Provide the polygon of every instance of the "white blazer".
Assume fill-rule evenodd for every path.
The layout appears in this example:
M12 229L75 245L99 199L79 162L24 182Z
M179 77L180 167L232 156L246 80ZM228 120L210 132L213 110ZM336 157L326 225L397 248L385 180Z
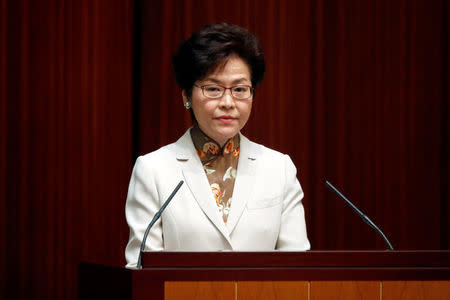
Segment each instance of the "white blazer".
M135 267L143 235L147 226L157 211L170 195L181 179L185 182L169 204L159 220L151 230L146 243L146 250L212 251L227 250L253 251L292 250L308 250L310 245L307 237L303 207L301 203L303 192L296 176L296 169L290 157L250 141L240 134L240 154L229 216L226 225L220 215L200 159L196 153L189 129L178 141L138 158L134 167L129 186L125 212L130 231L129 240L125 252L128 267Z

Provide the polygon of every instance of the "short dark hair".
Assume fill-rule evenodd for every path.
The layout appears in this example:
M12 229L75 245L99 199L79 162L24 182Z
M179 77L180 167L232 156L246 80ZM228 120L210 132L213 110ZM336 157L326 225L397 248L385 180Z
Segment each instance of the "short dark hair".
M265 71L265 64L263 51L256 36L251 33L246 29L236 25L224 23L213 23L205 26L192 34L190 38L182 43L172 59L176 82L182 89L186 91L188 97L191 96L194 83L198 80L203 78L215 70L219 65L228 60L232 55L236 55L248 64L250 71L252 86L255 88L262 81Z

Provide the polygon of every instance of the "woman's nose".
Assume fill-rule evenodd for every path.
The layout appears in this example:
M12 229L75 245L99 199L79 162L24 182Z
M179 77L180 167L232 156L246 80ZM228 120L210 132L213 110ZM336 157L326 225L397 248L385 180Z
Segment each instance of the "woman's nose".
M221 98L220 105L223 107L229 108L234 107L234 99L231 93L231 90L227 89L229 90L225 90L224 94Z

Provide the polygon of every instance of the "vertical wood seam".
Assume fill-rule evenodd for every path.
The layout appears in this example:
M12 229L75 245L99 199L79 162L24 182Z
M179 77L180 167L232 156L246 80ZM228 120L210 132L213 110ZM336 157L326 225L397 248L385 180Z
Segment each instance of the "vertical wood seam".
M238 296L238 291L237 293L238 286L238 282L237 281L233 282L235 283L235 300L239 299L237 298Z
M310 296L311 281L307 281L308 285L308 290L307 288L308 294L307 295L307 299L310 300L310 298L311 294Z
M382 296L383 286L383 281L380 280L380 292L379 299L382 300Z

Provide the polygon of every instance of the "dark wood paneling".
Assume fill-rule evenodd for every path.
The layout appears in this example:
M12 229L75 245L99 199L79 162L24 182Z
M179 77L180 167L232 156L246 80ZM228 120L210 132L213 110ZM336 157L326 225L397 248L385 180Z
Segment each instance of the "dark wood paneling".
M7 38L7 23L6 0L0 0L0 244L3 245L7 245L7 222L6 215L7 217L6 202L6 188L7 184L6 179L6 166L7 148L6 144L7 138L6 98L6 75L7 53L7 46L6 42ZM0 275L3 279L3 274L6 274L7 259L6 256L7 251L5 246L1 246L0 249ZM6 280L0 280L0 297L6 296L3 292L6 288Z
M443 199L450 199L450 173L450 161L449 157L450 149L450 138L449 140L450 133L450 64L450 5L448 1L443 1L443 8L442 12L443 16L443 47L442 51L443 63L443 77L442 75L443 95L442 118L444 121L442 125L442 129L441 168L441 176L440 178L442 195ZM450 249L450 240L448 237L450 234L450 218L448 217L450 213L450 201L442 201L441 215L440 217L444 224L441 233L441 243L443 248Z
M231 299L243 297L249 299L261 299L265 297L272 299L286 299L287 295L294 294L300 299L309 295L311 299L380 299L382 295L401 295L436 295L447 296L449 284L449 270L439 274L439 267L427 268L432 276L423 276L422 269L411 264L405 272L393 272L388 268L382 268L383 264L378 267L363 267L349 263L346 267L332 270L321 266L306 268L298 267L294 265L286 267L250 267L222 268L214 267L182 268L169 265L165 268L149 268L142 270L133 270L116 267L108 267L84 263L81 267L81 290L87 295L100 295L104 291L112 295L123 295L126 290L132 291L133 299L146 299L150 296L156 299L162 299L164 288L166 297L184 298L179 295L185 295L191 297L215 297L227 295ZM217 294L220 288L226 289L223 293ZM430 281L431 278L446 281ZM420 281L404 282L411 279ZM370 260L370 254L366 258ZM384 280L395 280L390 282Z
M383 241L322 185L325 178L332 181L386 232L397 249L449 249L450 226L448 137L449 127L449 6L447 1L284 1L267 0L263 1L141 1L140 44L133 40L133 1L0 0L0 243L0 273L0 298L34 299L71 299L75 298L77 265L81 259L116 265L124 265L123 251L128 235L123 210L132 164L132 144L138 145L137 153L149 152L176 139L190 125L190 118L181 105L180 90L175 86L169 58L180 42L203 23L226 21L246 26L259 36L267 57L267 75L257 94L251 119L244 133L254 140L291 155L297 167L304 190L309 235L314 249L384 249ZM136 85L139 101L136 112L140 129L132 139L132 77L133 45L143 45L135 62L143 64Z
M414 272L411 272L411 268L394 267L390 268L360 268L356 269L335 267L326 267L319 269L312 267L303 267L294 268L284 267L268 269L236 267L234 268L219 268L209 268L207 272L200 268L177 268L177 272L175 275L172 268L158 268L145 270L146 275L159 281L164 280L187 281L236 280L240 281L249 280L258 280L263 281L276 279L281 281L298 280L302 281L309 280L321 281L346 280L363 280L367 281L384 280L399 280L400 278L406 280L450 280L450 268L416 268Z
M339 280L450 280L450 260L449 251L325 251L291 252L274 252L204 252L200 253L184 252L148 252L143 255L143 272L138 272L159 281L172 280L188 281L207 280L274 280L320 280L324 281ZM205 268L209 271L204 272Z
M1 102L1 182L5 177L7 183L1 190L2 255L2 292L0 299L75 299L77 286L77 265L81 259L117 265L124 265L123 249L128 236L123 210L132 163L131 101L132 91L132 2L119 0L104 2L93 1L26 0L22 1L2 1Z
M137 291L133 289L132 280L132 274L131 270L124 269L86 263L81 263L79 266L78 289L78 299L82 300L97 299L110 299L125 300L132 299L132 295Z
M297 252L279 251L243 252L239 251L227 252L192 252L178 251L146 252L142 254L142 266L148 268L163 267L161 268L176 267L269 267L346 267L350 266L365 267L414 267L428 268L435 267L450 267L450 251L429 251L313 251Z

